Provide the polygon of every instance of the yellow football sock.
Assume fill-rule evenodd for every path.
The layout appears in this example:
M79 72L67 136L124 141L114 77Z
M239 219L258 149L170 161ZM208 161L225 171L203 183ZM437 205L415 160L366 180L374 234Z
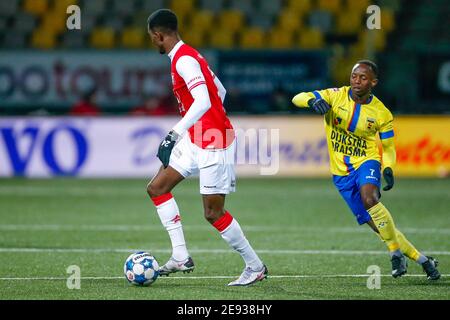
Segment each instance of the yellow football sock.
M400 251L406 255L404 256L406 256L412 260L418 262L419 258L421 254L420 253L406 238L397 228L396 230L397 240L398 240L400 247ZM385 241L379 233L376 233L376 234L382 242L386 243Z
M394 222L390 213L384 206L380 201L379 203L367 210L379 231L381 237L386 244L390 253L400 249L400 244L397 237L397 234Z
M420 256L420 253L406 238L403 234L403 233L396 229L397 238L400 246L400 250L409 258L417 262Z

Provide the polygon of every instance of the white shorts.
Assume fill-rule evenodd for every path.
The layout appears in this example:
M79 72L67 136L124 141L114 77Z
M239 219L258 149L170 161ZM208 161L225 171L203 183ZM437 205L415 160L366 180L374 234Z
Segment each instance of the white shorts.
M234 168L235 144L235 140L227 149L203 149L192 143L187 132L175 146L171 154L169 165L181 174L185 178L198 173L200 185L200 194L228 194L235 191L236 180Z

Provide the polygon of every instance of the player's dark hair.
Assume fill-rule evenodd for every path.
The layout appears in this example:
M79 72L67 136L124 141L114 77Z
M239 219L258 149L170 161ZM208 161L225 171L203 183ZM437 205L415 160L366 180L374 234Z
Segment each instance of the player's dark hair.
M359 64L364 64L370 67L372 70L376 78L378 78L379 72L378 66L372 61L370 60L360 60L356 63Z
M178 28L178 21L176 16L174 12L168 9L159 9L150 15L147 21L149 30L155 30L157 27L163 31L170 32L177 32Z

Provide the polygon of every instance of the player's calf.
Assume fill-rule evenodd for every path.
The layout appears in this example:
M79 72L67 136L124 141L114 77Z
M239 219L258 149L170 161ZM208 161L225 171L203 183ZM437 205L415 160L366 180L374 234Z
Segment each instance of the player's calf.
M204 215L205 219L212 225L222 217L225 213L224 206L225 200L225 196L223 195L203 195Z

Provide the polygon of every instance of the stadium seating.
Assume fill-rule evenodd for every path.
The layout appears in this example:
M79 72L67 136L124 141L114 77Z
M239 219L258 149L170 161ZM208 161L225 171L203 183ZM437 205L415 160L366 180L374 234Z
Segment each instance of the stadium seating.
M201 29L208 30L213 27L214 23L214 14L212 11L206 10L200 10L192 13L190 17L190 28L197 30Z
M300 15L305 14L311 9L313 1L309 0L288 0L287 2L287 6L288 10L291 10L296 13Z
M220 49L224 49L233 48L236 44L235 37L236 39L236 34L233 32L227 29L214 29L213 31L209 32L209 43L214 47Z
M223 29L225 33L227 29L230 32L236 32L240 30L244 25L244 14L241 12L237 10L230 9L230 10L223 11L219 17L219 24Z
M282 29L290 31L300 31L303 25L302 17L295 12L285 9L279 15L277 20L278 26Z
M320 30L313 28L305 28L301 33L299 37L299 46L305 49L319 49L324 47L324 39L323 34Z
M66 29L66 16L56 11L51 11L43 15L41 20L40 27L46 30L50 31L54 33L59 34L65 31Z
M46 12L48 8L48 0L25 0L23 5L24 11L28 12L32 14L40 16Z
M0 48L27 48L50 49L83 48L106 49L122 48L133 49L147 49L152 46L145 31L148 15L155 10L166 7L175 11L179 19L179 28L183 39L188 43L200 48L235 49L303 49L307 50L322 49L337 45L341 46L344 54L334 57L333 63L346 67L348 61L365 55L367 49L373 47L374 52L382 52L386 49L388 37L396 31L397 26L396 19L403 0L381 0L375 1L382 9L381 21L382 29L373 36L367 32L364 21L367 7L374 3L370 0L179 0L9 0L0 2ZM440 7L445 6L445 0L437 0L431 4L422 5L412 19L408 29L416 32L416 37L405 37L399 44L406 48L415 47L419 36L425 42L434 41L444 47L448 45L447 37L438 33L432 41L426 37L430 29L437 30L440 19L434 19ZM82 15L82 31L73 32L66 29L65 23L67 7L72 4L80 5ZM343 75L335 75L335 79L344 79ZM346 68L341 68L343 74L347 72Z
M275 49L288 49L292 47L292 43L294 38L294 35L292 31L280 29L271 29L268 35L268 44L270 48Z
M256 27L250 27L252 28L245 29L242 31L240 39L240 47L244 48L245 49L261 49L265 48L266 45L265 40L265 35L264 31L260 28Z
M145 32L145 29L136 27L129 27L125 29L124 29L120 36L120 45L125 48L136 49L138 49L144 47L146 38L147 36Z
M84 47L85 45L85 37L84 33L76 32L72 32L70 33L66 33L62 35L61 40L62 46L64 46L64 48L71 49L80 49Z
M186 33L184 37L183 36L184 41L190 44L195 47L199 48L203 48L203 47L205 43L206 31L208 29L200 28L196 28L194 29L190 29L190 32Z
M33 31L32 38L32 43L33 47L40 49L50 49L54 47L56 42L56 37L55 33L48 29L42 27Z
M175 11L179 19L180 32L183 38L189 40L193 45L204 48L219 46L219 48L262 48L265 41L270 48L287 49L299 49L324 48L330 39L345 39L349 48L355 45L362 46L366 40L360 33L366 8L373 2L369 0L216 0L128 0L9 0L0 2L0 26L1 30L11 27L25 39L24 47L42 47L43 42L51 48L79 47L106 48L121 48L146 49L150 44L142 39L148 14L159 8L168 7ZM381 0L376 3L383 7L382 24L384 33L382 39L378 39L377 48L382 50L386 36L396 29L395 16L400 7L401 0ZM65 28L66 8L73 3L79 5L82 12L82 36L74 36ZM428 22L425 14L417 16L417 24L421 26ZM2 47L8 47L15 43L2 36ZM50 41L42 30L52 30L56 36ZM100 39L99 34L106 35L106 39ZM227 36L219 33L229 33Z
M90 42L91 46L98 49L110 49L114 47L115 45L115 34L113 29L106 27L101 27L94 29L91 35Z
M9 17L14 16L14 15L19 13L19 0L9 0L7 1L0 1L0 13L2 16Z
M193 11L194 9L194 0L172 0L170 6L171 9L175 12L179 14L184 16Z
M341 11L343 6L341 2L341 0L319 0L318 3L318 9L331 12L332 13L337 14Z

